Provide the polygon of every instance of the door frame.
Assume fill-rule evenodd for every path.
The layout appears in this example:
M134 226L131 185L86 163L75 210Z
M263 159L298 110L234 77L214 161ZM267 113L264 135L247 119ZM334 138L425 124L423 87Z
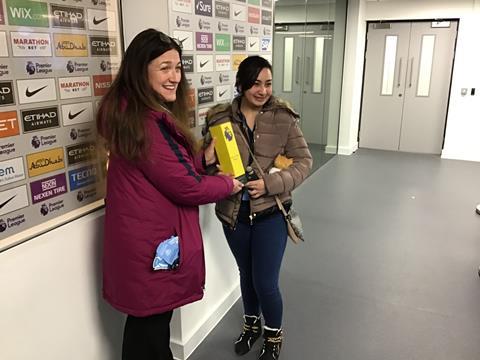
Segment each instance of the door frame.
M389 23L401 23L410 22L408 23L416 22L453 21L457 21L457 33L455 37L451 70L450 71L450 82L448 92L448 96L446 112L444 121L444 125L442 143L442 150L443 150L445 141L447 122L449 110L452 87L453 70L455 66L456 53L458 37L458 29L460 28L461 20L460 18L442 18L440 19L412 19L390 20L370 20L366 22L365 41L362 81L359 118L359 124L357 134L357 144L361 143L360 142L360 131L362 124L362 115L364 95L365 82L366 64L367 48L368 44L368 29L370 24Z

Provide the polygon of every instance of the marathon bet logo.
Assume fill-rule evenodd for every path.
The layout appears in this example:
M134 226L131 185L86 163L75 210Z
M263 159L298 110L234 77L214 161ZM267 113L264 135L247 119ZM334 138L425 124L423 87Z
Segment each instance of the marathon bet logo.
M80 77L66 77L58 79L60 92L60 99L66 99L91 96L91 85L89 76L84 76Z
M12 52L14 57L51 57L52 55L51 43L50 34L46 33L38 33L16 32L12 32L10 33L12 48Z

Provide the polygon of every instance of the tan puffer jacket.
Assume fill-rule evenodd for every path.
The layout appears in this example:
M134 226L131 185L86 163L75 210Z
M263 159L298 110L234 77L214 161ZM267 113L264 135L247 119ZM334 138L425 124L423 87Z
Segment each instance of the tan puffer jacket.
M265 210L277 206L273 195L278 195L283 203L291 199L291 191L302 183L309 173L312 166L312 158L306 142L298 125L298 115L284 102L272 96L256 117L254 135L254 154L262 169L265 174L264 180L267 193L259 198L250 200L250 205L252 216ZM247 130L243 124L239 114L240 98L238 97L230 104L219 104L208 111L205 128L203 130L205 145L210 143L211 138L207 129L211 126L231 121L237 143L244 166L248 166L249 154L248 147L241 138L242 130L246 139ZM216 215L223 223L231 227L235 226L241 201L241 192L216 203ZM286 169L270 174L269 170L273 167L274 159L280 154L293 159L293 164ZM260 173L253 162L251 165L260 178Z

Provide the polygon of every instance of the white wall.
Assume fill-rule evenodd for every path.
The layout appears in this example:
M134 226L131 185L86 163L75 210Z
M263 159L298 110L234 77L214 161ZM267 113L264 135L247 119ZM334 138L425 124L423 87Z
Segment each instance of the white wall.
M350 0L348 3L346 36L344 64L342 92L342 101L340 119L338 153L344 155L349 155L356 151L358 147L357 137L359 120L363 71L363 63L365 47L366 24L365 17L365 0Z
M357 146L358 120L360 116L361 85L362 80L358 70L363 68L363 61L366 21L371 20L404 20L450 18L459 18L460 22L452 83L452 89L449 108L444 149L442 153L443 158L480 161L480 126L477 115L480 111L480 94L477 89L477 96L460 96L461 88L479 88L480 72L478 65L479 50L476 45L480 31L480 0L407 0L375 1L355 0L350 2L351 8L349 12L354 10L358 1L363 2L366 7L363 13L360 5L357 27L351 23L347 26L347 44L346 61L344 71L344 90L342 100L342 108L341 127L339 145L339 153L348 154L354 151ZM354 13L351 18L356 20ZM353 43L356 37L357 43Z
M120 358L123 317L102 301L101 296L100 257L103 216L103 210L99 210L1 253L0 254L0 286L1 290L0 305L0 359L17 360L43 359L54 360L111 360Z

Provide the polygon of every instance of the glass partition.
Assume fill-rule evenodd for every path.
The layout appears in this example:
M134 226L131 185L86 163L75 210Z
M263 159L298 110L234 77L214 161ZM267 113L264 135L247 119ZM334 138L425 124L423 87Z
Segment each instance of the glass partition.
M338 145L338 135L345 35L347 0L277 0L275 4L275 23L273 49L274 89L274 94L288 101L301 116L301 127L314 157L314 168L317 169L337 153Z

